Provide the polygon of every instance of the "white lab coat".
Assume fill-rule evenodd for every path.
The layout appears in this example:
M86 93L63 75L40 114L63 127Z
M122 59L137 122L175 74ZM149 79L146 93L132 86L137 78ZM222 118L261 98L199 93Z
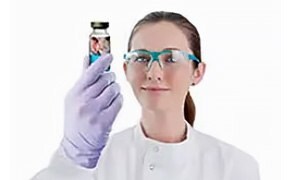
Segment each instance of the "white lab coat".
M51 160L50 165L45 169L39 172L32 180L259 180L259 175L258 164L252 157L233 146L198 131L193 128L187 123L187 138L183 142L177 143L163 143L145 137L139 123L135 126L127 129L112 136L103 151L96 168L92 169L87 169L74 164L71 160L67 158L62 150L58 149Z

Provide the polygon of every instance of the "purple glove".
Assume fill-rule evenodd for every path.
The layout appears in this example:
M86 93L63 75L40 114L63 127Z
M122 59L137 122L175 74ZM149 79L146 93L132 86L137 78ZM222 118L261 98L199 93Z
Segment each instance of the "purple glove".
M65 111L64 134L61 145L66 155L77 164L83 167L89 168L93 168L96 166L102 150L105 146L113 123L122 106L123 98L120 92L120 86L115 81L115 74L112 72L105 72L112 60L112 55L108 54L101 57L89 66L89 59L85 58L84 71L81 77L74 86L67 94L65 100Z

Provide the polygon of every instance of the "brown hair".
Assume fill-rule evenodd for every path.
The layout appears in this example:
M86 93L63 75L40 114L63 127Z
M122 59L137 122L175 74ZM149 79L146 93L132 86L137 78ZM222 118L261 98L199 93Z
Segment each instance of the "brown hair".
M186 36L189 44L189 46L192 51L197 58L201 60L200 45L200 39L199 34L197 30L194 25L183 16L180 14L172 12L156 11L158 12L153 12L147 15L143 18L137 22L137 23L134 27L131 33L128 44L128 51L132 50L131 49L131 42L133 37L140 27L145 24L153 23L157 23L163 21L169 22L174 24L181 29ZM186 96L184 107L184 116L187 122L192 126L193 126L195 118L195 105L189 91L188 92ZM197 67L197 66L196 62L193 62L193 68Z

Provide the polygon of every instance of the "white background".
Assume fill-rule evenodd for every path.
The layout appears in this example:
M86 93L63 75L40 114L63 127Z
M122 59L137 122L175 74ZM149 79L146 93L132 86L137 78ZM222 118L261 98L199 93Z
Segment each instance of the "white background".
M195 128L236 146L253 156L258 162L260 166L261 179L265 180L280 179L280 121L281 117L280 112L281 91L280 66L281 55L280 50L280 6L279 1L269 0L212 1L208 0L198 1L132 1L123 1L117 3L113 1L45 1L29 0L25 1L15 0L11 4L11 24L10 29L11 45L11 123L11 162L12 168L11 179L16 180L29 179L41 169L46 167L53 152L57 148L63 133L63 104L64 96L78 78L81 72L83 58L87 53L88 35L91 31L89 24L91 20L108 20L110 24L109 32L111 36L114 59L112 69L117 75L117 80L121 86L124 97L124 104L113 128L114 133L136 124L140 110L128 83L126 82L122 67L122 54L126 51L128 38L131 30L137 21L149 12L157 10L163 10L179 12L189 19L198 29L201 37L202 53L202 60L207 63L207 72L202 82L191 90L197 109Z

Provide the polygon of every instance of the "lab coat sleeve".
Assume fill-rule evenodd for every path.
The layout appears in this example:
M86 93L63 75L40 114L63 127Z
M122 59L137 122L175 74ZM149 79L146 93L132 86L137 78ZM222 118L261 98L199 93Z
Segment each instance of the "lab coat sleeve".
M96 169L90 169L84 168L78 165L73 163L69 158L67 158L62 148L58 148L52 157L50 161L50 163L47 168L44 169L37 173L31 180L97 180L95 176L93 175L95 170Z
M229 180L260 180L259 169L259 167L257 161L250 155L241 151L237 150L232 154L231 160L230 158L229 162L230 160L229 166L227 169L226 178L224 179Z

